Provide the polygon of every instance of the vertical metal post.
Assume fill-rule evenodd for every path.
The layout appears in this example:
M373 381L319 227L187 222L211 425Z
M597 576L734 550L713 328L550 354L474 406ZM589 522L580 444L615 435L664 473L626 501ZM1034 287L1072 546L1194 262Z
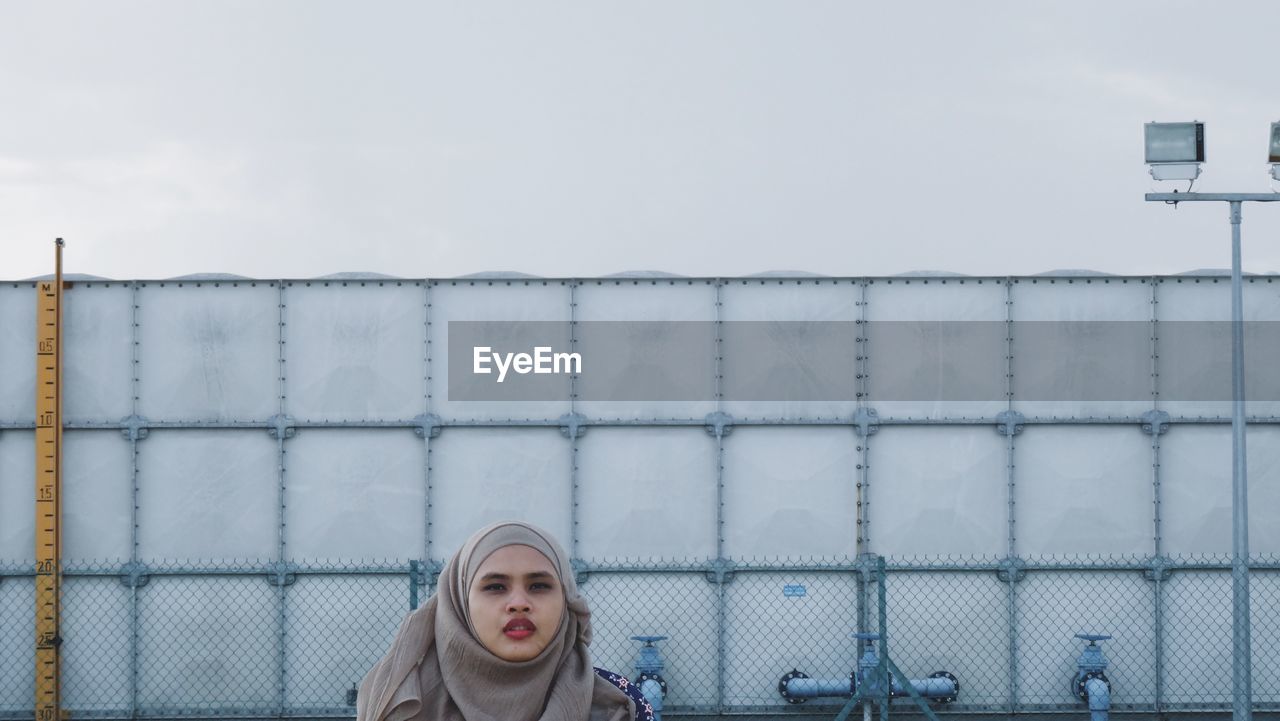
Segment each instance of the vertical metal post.
M1232 228L1232 377L1233 399L1232 427L1233 443L1233 547L1232 570L1233 611L1233 721L1249 721L1251 717L1251 666L1246 455L1245 430L1243 311L1240 226L1241 220L1241 201L1233 199L1230 203L1230 220Z
M139 679L139 611L138 584L130 583L130 608L129 631L130 654L129 671L131 717L136 717L138 713ZM130 566L136 568L139 561L139 480L138 441L136 433L129 433L132 469L131 484L130 535ZM139 295L138 284L135 280L131 285L131 351L132 355L131 374L131 417L137 419L140 393L139 366L140 337L139 324Z
M579 541L579 501L578 430L571 428L569 435L571 458L570 495L570 558L575 559L580 558ZM569 301L569 316L570 352L576 352L578 343L576 328L578 281L568 281ZM572 418L576 412L577 388L577 373L570 373L569 382L569 414Z
M1008 575L1006 598L1008 628L1009 712L1015 714L1017 707L1017 679L1018 673L1016 591L1017 571L1012 566ZM1007 558L1011 561L1017 558L1016 539L1015 458L1015 434L1012 427L1006 435L1007 525ZM1014 339L1012 279L1006 279L1006 409L1011 413L1013 409Z
M856 485L855 556L860 561L869 550L867 507L869 487L868 465L869 457L869 436L858 434L856 450L858 461L855 471ZM867 323L868 283L865 279L859 282L858 319L857 323L855 380L857 409L864 408L867 400L867 377L868 357ZM867 632L869 628L868 599L869 589L865 575L861 572L856 575L856 627L859 632ZM864 711L870 711L870 702L864 704Z
M1246 429L1244 383L1244 340L1240 228L1242 201L1280 202L1280 193L1189 193L1147 193L1144 199L1150 202L1176 203L1195 201L1226 202L1230 204L1229 216L1232 229L1232 439L1232 491L1232 530L1233 544L1232 559L1233 721L1249 721L1251 717L1251 671L1247 480L1245 433Z
M889 717L892 686L888 663L889 658L887 646L887 604L885 562L883 556L878 556L876 560L877 593L879 645L879 669L881 688L883 694L879 699L880 713L880 721L888 721Z
M431 281L424 281L423 288L424 320L424 414L429 414L433 411L432 380L432 344L431 339L432 317L431 313L432 307ZM422 561L430 562L431 558L433 490L431 480L431 433L424 430L423 434L424 448L424 466L423 470L424 498L423 519L424 529Z
M1164 677L1164 644L1163 591L1164 569L1157 569L1152 575L1154 585L1153 592L1154 618L1153 630L1154 644L1154 674L1155 678L1154 713L1159 714L1163 713ZM1163 564L1162 517L1162 497L1160 455L1160 427L1152 426L1152 441L1153 527L1153 552L1156 559ZM1154 276L1151 280L1150 320L1151 332L1151 393L1153 410L1158 411L1160 403L1159 382L1159 344L1158 281Z
M416 610L419 605L419 596L420 562L417 560L411 560L409 570L409 606L410 610Z
M716 623L717 645L716 674L717 681L716 702L717 713L725 714L725 693L726 609L727 601L725 591L726 576L724 572L724 457L723 434L716 433L715 441L716 445L716 565L722 571L716 574L717 592L717 618ZM722 330L723 282L718 278L714 280L715 317L715 405L717 414L722 412L723 402L723 353Z
M279 713L283 716L286 700L286 635L287 631L286 584L284 580L284 566L286 554L286 484L285 441L286 433L282 425L276 434L278 467L278 516L277 571L281 574L276 585L277 595L277 652L278 656L277 695ZM285 284L282 279L278 284L278 384L279 394L277 411L281 418L286 416L286 313Z

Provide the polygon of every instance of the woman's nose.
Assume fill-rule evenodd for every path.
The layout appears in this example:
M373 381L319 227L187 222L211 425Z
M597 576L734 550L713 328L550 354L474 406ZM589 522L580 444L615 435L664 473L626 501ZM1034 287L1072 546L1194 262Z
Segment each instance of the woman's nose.
M512 595L508 601L508 611L517 611L528 612L530 608L527 598L524 594L518 593Z

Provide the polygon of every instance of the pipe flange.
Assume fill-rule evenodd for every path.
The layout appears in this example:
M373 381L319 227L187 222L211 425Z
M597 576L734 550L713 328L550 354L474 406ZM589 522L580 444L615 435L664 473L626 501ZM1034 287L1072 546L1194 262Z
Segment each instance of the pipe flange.
M787 690L788 681L799 678L810 678L808 675L795 669L782 676L778 684L778 690L781 696L791 704L801 704L808 700L806 697L792 697Z
M957 698L960 690L960 684L956 676L947 671L935 671L929 675L929 678L945 678L952 682L954 688L954 692L951 696L939 697L934 699L940 703L947 704L954 702Z
M661 675L655 673L643 672L635 679L635 685L640 688L646 680L651 680L655 681L659 684L663 698L665 699L668 693L668 685Z
M1112 691L1111 684L1104 672L1095 670L1086 672L1073 678L1072 683L1072 692L1082 701L1088 702L1088 696L1086 688L1088 681L1094 679L1098 679L1104 682L1109 693Z

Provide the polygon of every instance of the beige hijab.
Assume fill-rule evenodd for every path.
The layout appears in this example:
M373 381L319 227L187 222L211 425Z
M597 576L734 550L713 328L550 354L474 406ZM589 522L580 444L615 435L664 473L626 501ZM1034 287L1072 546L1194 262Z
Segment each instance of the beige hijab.
M435 593L424 606L406 616L387 654L365 675L357 699L357 721L630 721L634 716L634 705L623 692L594 673L588 648L591 638L590 611L578 591L568 556L550 534L533 526L516 522L501 522L478 530L444 567ZM537 658L522 662L508 662L492 654L476 639L469 619L468 590L478 568L491 553L508 545L526 545L544 554L555 568L566 595L566 609L557 636Z

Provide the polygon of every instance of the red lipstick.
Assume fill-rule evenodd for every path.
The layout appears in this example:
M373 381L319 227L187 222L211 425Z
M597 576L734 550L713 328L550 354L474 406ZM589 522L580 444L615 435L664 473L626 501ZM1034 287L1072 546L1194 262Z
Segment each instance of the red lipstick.
M504 635L515 640L522 640L532 635L536 632L536 626L531 620L524 618L515 618L510 621L504 626L503 631Z

